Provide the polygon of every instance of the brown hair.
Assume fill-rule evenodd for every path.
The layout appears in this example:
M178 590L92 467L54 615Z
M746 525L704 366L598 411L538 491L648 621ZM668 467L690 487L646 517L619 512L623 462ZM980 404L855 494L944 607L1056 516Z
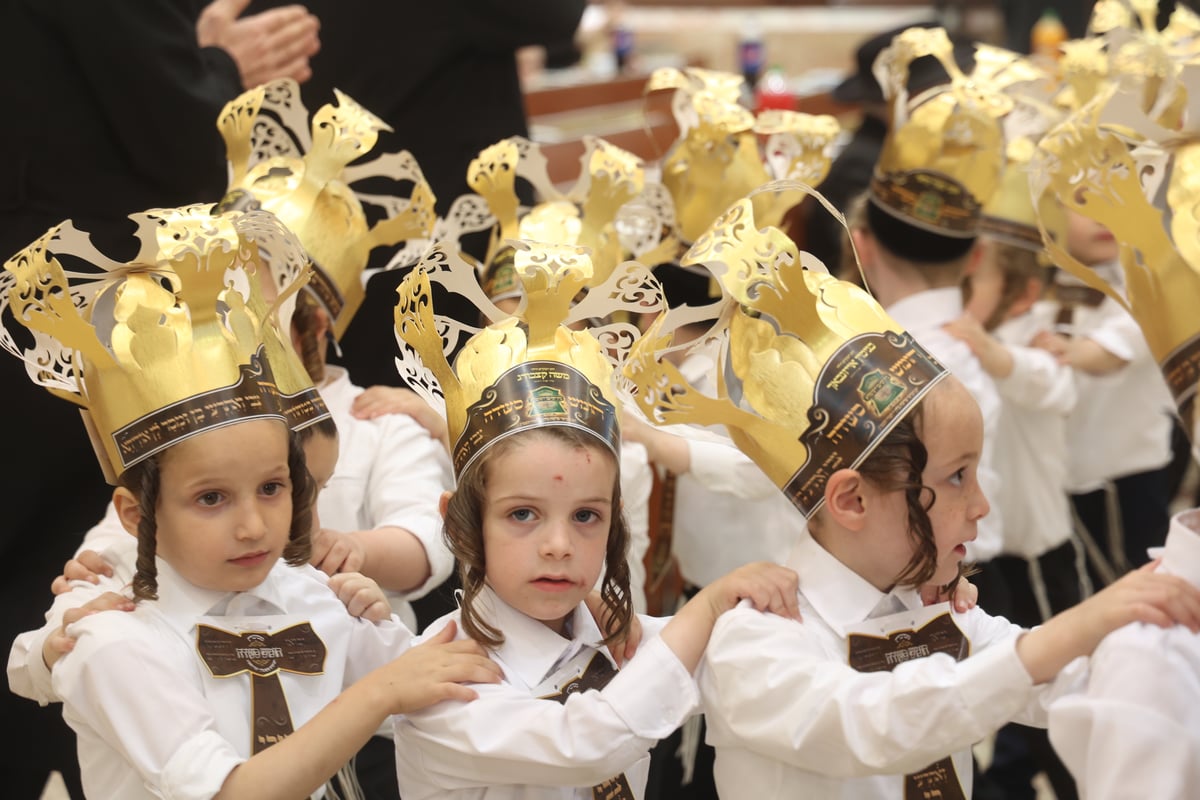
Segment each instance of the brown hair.
M923 403L919 405L897 424L888 435L856 469L863 477L882 492L901 491L905 493L907 512L907 532L914 546L913 556L894 580L895 584L920 588L927 584L937 571L938 561L937 546L928 512L937 500L935 490L922 482L922 474L928 460L928 452L920 436L923 420ZM943 589L950 589L952 598L958 578ZM819 529L819 515L809 523ZM959 566L959 576L966 574L964 565Z
M292 315L291 324L299 339L299 355L307 373L314 384L319 385L324 381L326 366L316 328L318 315L322 309L309 291L299 291L296 296L295 308Z
M137 498L141 517L137 531L138 545L136 571L132 584L135 597L141 600L157 600L156 536L157 532L156 513L161 484L160 463L163 453L158 453L128 468L118 479L119 485L127 489ZM291 566L299 566L308 562L311 555L312 504L316 496L316 486L307 468L300 436L289 430L288 468L291 483L292 517L289 533L289 543L285 546L283 558Z
M485 585L486 565L482 530L489 464L535 434L552 437L571 447L601 451L616 459L594 436L574 428L553 425L530 429L498 441L490 447L459 477L456 489L448 503L445 516L444 537L458 564L463 594L460 605L461 625L471 638L483 645L494 648L505 642L503 633L479 617L474 602ZM601 594L604 610L601 628L608 632L603 641L607 644L622 638L628 633L633 613L629 569L626 559L630 537L628 526L621 509L619 467L614 483L609 530Z
M1003 287L1000 300L995 310L983 324L986 330L992 331L1003 322L1012 306L1024 292L1030 280L1036 280L1044 286L1049 282L1049 269L1044 262L1044 253L1032 250L992 239L990 246L995 263L1003 275ZM964 302L969 302L972 292L972 283L969 275L963 279L963 292Z

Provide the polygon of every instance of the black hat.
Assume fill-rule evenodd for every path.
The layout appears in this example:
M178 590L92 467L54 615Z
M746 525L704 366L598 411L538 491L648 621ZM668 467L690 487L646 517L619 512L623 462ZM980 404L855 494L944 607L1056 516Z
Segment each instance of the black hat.
M873 36L861 43L855 54L857 70L834 88L831 93L833 100L843 103L884 102L882 91L872 72L874 63L881 51L890 45L893 38L902 32L914 27L927 28L941 27L937 21L924 21L895 28ZM914 95L948 80L948 75L938 60L932 56L924 56L914 60L909 67L908 90L910 95ZM974 68L974 44L969 40L956 36L950 36L954 46L954 59L965 73Z

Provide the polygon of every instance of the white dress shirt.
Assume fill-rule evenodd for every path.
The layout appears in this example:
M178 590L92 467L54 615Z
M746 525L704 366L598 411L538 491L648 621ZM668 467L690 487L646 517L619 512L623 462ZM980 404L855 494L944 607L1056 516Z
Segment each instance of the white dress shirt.
M630 576L630 588L634 611L643 614L647 608L645 592L646 573L644 558L649 546L649 501L652 485L652 476L646 449L639 443L623 441L620 448L620 476L622 507L630 537L627 559ZM602 574L597 585L598 589L604 578Z
M886 309L887 313L960 380L979 404L983 420L983 449L977 471L978 481L991 506L990 513L979 521L977 539L966 544L969 559L978 562L988 561L1002 551L1004 526L1001 480L995 462L1001 402L995 383L985 372L967 345L944 330L943 326L963 315L962 291L957 287L923 291L900 300Z
M397 619L377 625L353 618L326 585L327 577L310 567L292 568L280 562L253 592L231 594L200 589L182 580L170 566L158 559L159 600L139 603L135 612L91 614L70 627L77 645L54 666L53 687L62 700L64 718L76 733L84 788L89 797L130 799L167 797L188 800L214 797L232 769L251 756L253 698L249 674L214 679L196 651L196 625L202 621L229 630L280 630L307 620L326 647L323 674L299 675L281 670L279 678L297 729L359 677L402 654L411 645L412 633Z
M1082 798L1094 800L1195 797L1200 786L1200 637L1181 626L1166 628L1136 622L1107 636L1092 656L1086 691L1062 698L1049 707L1049 736L1054 748L1075 779ZM1173 517L1159 570L1185 578L1200 587L1200 534L1182 523L1181 516L1198 514L1194 509Z
M939 653L898 665L892 672L859 672L848 665L848 632L886 607L918 610L922 605L917 591L899 589L886 596L837 560L808 535L797 543L787 563L799 573L802 622L758 612L745 603L718 619L698 676L708 729L707 741L716 748L714 775L722 798L833 800L867 800L903 797L903 777L950 755L969 798L972 772L970 746L1011 720L1045 726L1039 703L1046 691L1035 687L1016 653L1015 644L1022 629L977 609L952 616L970 642L970 656L961 662Z
M343 532L393 526L410 531L423 546L431 568L430 577L419 587L407 593L389 592L394 611L415 631L417 619L408 601L421 597L445 581L453 570L454 560L442 537L442 519L437 505L442 492L454 489L452 467L446 449L413 419L403 414L388 414L368 420L357 419L350 412L354 399L365 390L351 383L345 369L330 365L319 391L330 411L339 430L339 454L334 474L317 501L322 527Z
M502 684L474 686L480 697L468 703L448 701L414 714L394 718L400 793L404 800L452 799L457 800L592 800L592 786L623 773L638 799L644 797L651 747L698 710L698 693L691 675L657 635L667 620L642 617L644 640L637 653L603 689L574 693L563 704L543 698L555 692L545 684L550 675L580 672L597 652L608 659L592 617L582 604L572 618L573 638L567 639L512 608L485 588L477 600L483 618L505 634L505 642L491 654L505 672ZM424 638L460 616L457 611L430 625Z
M1161 468L1171 460L1172 402L1169 391L1136 320L1115 301L1107 295L1097 307L1077 306L1070 323L1059 331L1072 336L1089 338L1114 355L1128 362L1126 366L1109 375L1095 376L1077 372L1078 402L1067 422L1069 491L1073 493L1084 493L1101 489L1108 480ZM1116 264L1093 267L1097 275L1121 291L1123 286L1122 272ZM1055 279L1065 283L1077 283L1073 276L1061 275ZM1058 305L1050 301L1043 301L1057 314Z
M1003 323L993 333L1006 346L1014 361L1011 375L996 380L1002 403L994 460L1005 489L1000 498L1004 526L1003 553L1026 558L1036 558L1068 541L1073 529L1073 516L1067 492L1068 471L1067 420L1077 401L1074 372L1048 352L1028 346L1036 334L1051 327L1052 321L1041 307Z
M350 412L354 398L364 390L350 383L347 373L339 367L329 366L320 393L329 408L339 431L339 453L334 475L318 497L317 508L323 526L340 532L396 525L410 531L422 542L432 573L422 586L408 593L389 592L393 610L412 631L418 626L409 599L416 599L442 583L450 575L455 563L442 537L442 522L437 503L442 492L453 488L452 469L445 448L412 419L404 415L388 415L371 420L356 419ZM87 549L100 553L113 568L114 577L102 579L98 587L79 581L71 592L56 597L41 629L20 634L9 652L8 675L11 691L44 704L56 701L40 651L46 636L59 628L64 611L78 607L105 591L121 592L131 583L136 570L137 539L124 530L111 502L103 519L87 532L77 552ZM646 514L643 500L640 513Z

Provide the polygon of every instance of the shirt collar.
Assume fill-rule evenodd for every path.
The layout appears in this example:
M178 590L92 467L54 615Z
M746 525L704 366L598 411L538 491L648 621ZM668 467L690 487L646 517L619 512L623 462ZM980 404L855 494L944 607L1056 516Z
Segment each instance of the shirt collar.
M230 600L237 594L249 595L272 608L275 613L283 613L286 607L280 585L282 570L290 569L282 560L278 561L262 583L247 592L235 593L201 588L184 579L173 567L161 558L157 558L159 594L158 605L162 612L175 618L194 618L202 616L223 614Z
M921 606L920 594L915 588L897 587L888 593L882 592L841 562L821 546L809 533L805 531L796 542L787 560L787 565L798 572L800 591L816 613L840 636L845 638L849 629L872 617Z
M596 649L608 656L607 650L602 643L603 638L586 606L582 603L574 610L570 628L574 635L569 639L561 636L542 623L513 608L498 597L490 587L485 586L475 600L475 607L481 618L504 634L504 642L493 652L507 671L511 669L529 687L537 686L562 661L573 656L585 647Z
M1200 509L1191 509L1177 513L1172 517L1163 554L1163 565L1169 573L1185 578L1194 585L1200 586L1200 530Z
M899 300L888 307L886 311L899 325L909 331L931 329L957 319L963 315L962 291L957 286L922 291Z

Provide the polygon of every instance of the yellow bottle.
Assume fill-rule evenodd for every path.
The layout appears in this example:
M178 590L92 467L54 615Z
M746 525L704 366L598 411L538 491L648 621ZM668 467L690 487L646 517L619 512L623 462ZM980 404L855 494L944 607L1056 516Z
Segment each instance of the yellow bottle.
M1061 55L1061 45L1068 39L1068 33L1065 26L1054 9L1046 9L1031 30L1031 54L1039 58L1057 60Z

